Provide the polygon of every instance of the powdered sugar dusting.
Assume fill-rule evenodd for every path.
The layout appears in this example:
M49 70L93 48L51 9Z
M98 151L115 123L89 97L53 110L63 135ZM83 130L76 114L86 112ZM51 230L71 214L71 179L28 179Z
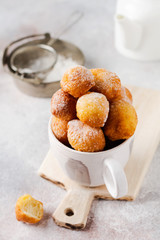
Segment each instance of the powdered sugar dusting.
M96 91L102 93L106 96L109 101L111 100L118 95L121 91L121 83L119 77L115 74L117 73L110 72L104 69L93 69L92 71L95 77L95 85L92 90L92 91Z
M72 119L76 118L76 99L72 97L72 96L65 92L61 89L60 89L52 96L51 103L51 113L56 116L59 117L63 118L64 120L68 120L68 121Z
M57 137L56 138L65 144L69 143L68 142L67 135L67 124L68 122L64 120L57 118L54 116L52 116L52 121L51 126L53 134Z
M93 80L94 78L92 73L86 68L81 66L77 66L76 68L72 68L70 72L69 70L69 74L68 79L69 77L70 81L74 81L78 79L79 80L80 78L81 82L85 82L87 80Z
M86 68L81 66L77 66L75 67L70 69L66 71L61 81L61 86L63 89L65 91L69 93L73 96L75 97L79 97L86 93L87 91L95 85L94 77L90 70L89 70Z
M88 124L93 127L103 127L107 119L109 110L109 103L104 95L100 93L93 92L89 92L78 99L76 109L77 107L77 115L81 121Z
M68 123L68 138L69 142L73 148L80 151L91 152L103 150L103 149L105 146L105 138L103 132L101 128L93 128L88 125L83 123L79 120L73 120Z

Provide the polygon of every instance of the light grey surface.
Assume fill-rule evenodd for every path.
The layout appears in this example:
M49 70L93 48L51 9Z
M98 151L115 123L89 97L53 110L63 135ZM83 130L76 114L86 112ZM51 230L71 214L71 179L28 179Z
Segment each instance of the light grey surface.
M142 240L160 240L160 146L159 146L145 179L139 195L134 202L104 201L94 201L89 216L86 229L79 231L73 231L58 227L50 217L64 196L65 191L57 187L53 184L41 178L37 175L37 171L45 156L49 148L49 143L47 133L47 126L50 113L50 99L40 99L27 96L17 90L10 76L4 72L1 67L0 72L0 173L0 240L32 240L75 239L79 240L84 239L105 239L112 240L116 239L123 240L133 239ZM13 1L9 0L1 1L0 2L0 20L1 24L0 31L0 42L1 54L3 49L9 42L26 35L37 33L42 33L48 31L53 33L60 27L71 12L78 9L84 12L84 16L81 21L63 36L63 39L71 41L81 48L85 55L86 59L86 66L91 67L104 67L117 73L120 77L123 83L149 87L160 89L160 62L138 62L125 58L117 53L114 47L114 40L113 17L115 9L115 1L111 0L88 1L82 0L73 1L61 0L57 1L49 0L34 2L30 0L26 1L18 0ZM44 219L38 224L32 226L16 221L15 217L14 208L17 198L26 192L44 203Z

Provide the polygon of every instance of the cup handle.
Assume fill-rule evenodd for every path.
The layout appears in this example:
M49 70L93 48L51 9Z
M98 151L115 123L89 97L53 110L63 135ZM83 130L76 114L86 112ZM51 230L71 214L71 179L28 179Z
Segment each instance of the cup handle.
M113 198L120 198L124 196L128 193L128 184L126 176L123 168L117 160L109 158L111 159L105 159L103 165L103 176L104 182L107 188L107 189Z

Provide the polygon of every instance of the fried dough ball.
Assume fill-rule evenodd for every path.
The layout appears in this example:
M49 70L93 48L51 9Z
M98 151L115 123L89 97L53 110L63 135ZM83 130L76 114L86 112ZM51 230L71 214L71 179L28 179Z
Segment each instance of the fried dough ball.
M122 100L127 102L131 104L132 104L133 100L131 92L129 91L130 90L125 87L123 85L121 88L121 93L116 97L117 98L113 100Z
M103 132L101 128L95 128L91 127L88 125L83 123L79 120L73 120L68 123L68 139L70 144L74 149L78 151L89 152L95 152L103 150L105 146L105 138Z
M70 94L74 97L77 98L83 95L84 94L91 88L95 85L94 78L94 77L90 70L89 70L84 67L80 66L75 66L77 67L74 67L65 72L65 73L62 78L61 82L61 86L64 91L69 93Z
M54 116L52 116L51 127L52 131L57 139L61 142L65 144L66 145L68 144L67 131L67 127L68 121L58 118Z
M109 110L109 103L104 95L100 93L92 92L90 92L80 97L77 102L76 108L77 112L77 116L82 122L87 124L92 127L103 127L107 119Z
M43 215L43 203L35 199L30 195L28 194L26 194L20 197L19 198L16 203L15 211L17 220L20 221L32 224L34 224L38 222L42 219Z
M96 69L91 69L92 74L94 75L95 85L96 86L92 87L91 91L96 92L97 92L101 93L105 95L108 101L110 101L116 98L121 92L121 82L118 76L114 73L108 71L104 69L98 68Z
M55 93L53 95L51 101L51 113L55 116L64 120L68 121L73 119L76 118L76 99L72 96L65 92L61 89L60 89Z
M118 100L110 104L110 109L108 118L104 128L104 132L107 137L111 140L113 141L123 139L127 139L133 135L135 131L137 124L138 121L136 112L134 108L131 104L127 102L122 100Z

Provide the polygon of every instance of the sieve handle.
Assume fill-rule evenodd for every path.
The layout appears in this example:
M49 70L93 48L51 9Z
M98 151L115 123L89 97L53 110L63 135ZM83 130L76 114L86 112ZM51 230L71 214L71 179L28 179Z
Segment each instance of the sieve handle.
M52 45L59 39L59 37L67 31L81 19L83 15L83 12L77 10L73 12L68 18L66 22L62 28L55 34L55 38L54 39L50 39L47 44L51 46Z

